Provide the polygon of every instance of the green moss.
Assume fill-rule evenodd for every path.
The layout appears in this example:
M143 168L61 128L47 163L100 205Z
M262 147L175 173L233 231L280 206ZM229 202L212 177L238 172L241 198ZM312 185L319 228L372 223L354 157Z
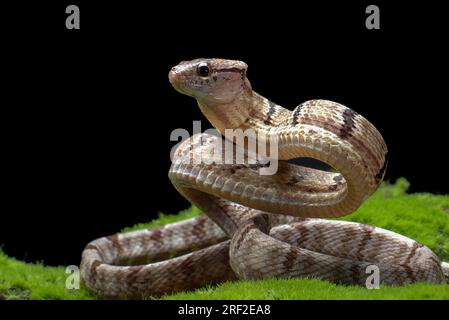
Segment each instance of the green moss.
M405 286L397 287L382 287L378 289L369 290L363 287L357 286L343 286L316 279L303 279L293 278L291 279L269 279L254 281L241 281L224 283L216 287L210 287L196 290L191 292L181 293L163 297L163 299L189 300L230 299L263 299L276 300L280 299L299 300L340 300L397 299L449 299L449 285L435 285L424 283L417 283Z
M92 299L93 295L83 288L79 290L69 290L65 288L66 277L65 268L61 267L53 267L45 266L41 263L25 263L12 258L7 257L4 253L0 251L0 299L65 299Z
M133 226L124 228L121 232L127 232L163 225L170 223L187 219L200 215L201 211L195 207L188 208L190 209L182 211L175 215L170 215L159 213L158 218L150 222L146 223L140 223Z
M354 213L341 219L370 224L397 232L419 241L434 250L440 258L449 262L449 195L415 194L406 194L409 184L405 179L398 179L394 185L385 184ZM338 285L315 279L267 279L256 281L241 281L228 283L163 297L163 299L449 299L449 285L436 285L421 283L398 287L383 287L377 290L369 290L363 287ZM8 257L0 251L0 299L95 299L93 295L83 288L79 290L65 290L66 273L64 267L48 267L41 263L29 264ZM139 224L122 231L128 231L156 226L193 217L200 213L198 209L192 208L175 215L160 214L158 219L148 223Z

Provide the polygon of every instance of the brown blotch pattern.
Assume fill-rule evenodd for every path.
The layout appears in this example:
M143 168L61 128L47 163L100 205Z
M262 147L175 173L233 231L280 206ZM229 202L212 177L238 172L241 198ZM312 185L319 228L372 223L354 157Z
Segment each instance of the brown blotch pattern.
M268 109L268 113L267 111L266 117L264 121L264 124L269 125L271 124L271 119L276 110L276 106L273 102L269 101L268 102L269 107Z
M200 238L201 238L204 236L205 232L204 226L208 218L205 216L201 216L196 219L197 222L192 229L192 233L195 237Z
M363 236L363 237L358 247L357 254L357 258L355 258L359 261L363 261L363 251L367 245L371 238L374 230L375 228L371 226L367 225L361 225Z
M118 234L114 234L105 238L110 241L114 249L115 249L119 252L121 252L122 248L122 247L119 242L118 238Z
M354 117L358 114L355 111L349 108L346 108L343 113L343 124L340 130L340 135L339 133L340 138L345 139L352 137L352 132L355 127Z
M290 250L287 254L283 263L284 267L285 267L286 271L291 271L298 256L298 254L296 250L295 250L292 246Z
M156 229L148 229L151 231L151 235L149 237L150 240L153 241L153 245L157 247L159 247L163 245L163 243L162 230L158 228Z
M302 108L303 108L304 104L305 103L298 105L294 110L292 114L292 126L294 126L298 124L298 118Z
M384 163L382 167L379 171L375 176L375 179L376 183L379 183L383 178L386 171L386 170L388 163L388 153L386 153Z

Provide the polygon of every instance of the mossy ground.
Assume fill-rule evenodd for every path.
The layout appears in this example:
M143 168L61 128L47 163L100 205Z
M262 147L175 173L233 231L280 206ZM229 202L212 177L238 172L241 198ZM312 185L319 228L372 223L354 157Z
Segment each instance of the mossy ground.
M397 232L419 241L432 249L442 260L449 261L449 195L415 194L407 194L408 182L404 179L400 179L393 185L384 185L354 213L341 219L370 224ZM269 279L256 281L239 281L200 289L195 291L166 296L162 299L449 299L449 285L436 285L421 283L398 287L382 287L377 290L369 290L363 287L338 285L315 279ZM66 275L64 267L48 267L41 263L29 264L8 257L0 251L0 299L95 299L95 297L84 288L72 291L65 289ZM176 215L163 215L151 222L124 229L127 231L164 224L188 218L200 214L197 209L193 208Z

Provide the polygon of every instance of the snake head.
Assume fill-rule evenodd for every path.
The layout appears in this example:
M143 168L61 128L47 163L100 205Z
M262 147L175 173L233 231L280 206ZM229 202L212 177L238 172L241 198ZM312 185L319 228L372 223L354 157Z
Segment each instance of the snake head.
M252 89L246 77L247 65L243 62L235 60L213 59L196 59L191 61L184 61L173 67L169 73L169 81L178 92L196 98L200 103L208 105L226 104L231 102L245 90Z

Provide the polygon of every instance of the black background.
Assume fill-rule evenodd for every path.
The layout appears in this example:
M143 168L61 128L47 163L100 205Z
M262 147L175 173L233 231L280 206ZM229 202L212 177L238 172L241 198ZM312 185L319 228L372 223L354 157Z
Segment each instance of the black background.
M374 1L381 9L381 30L366 30L365 25L367 3L283 2L241 5L229 1L214 5L204 2L153 4L108 1L92 3L77 1L81 12L81 30L65 29L65 8L68 3L26 4L5 9L2 46L2 64L3 190L0 231L0 243L7 254L28 261L42 260L49 264L78 264L82 248L94 238L114 233L124 227L151 220L158 212L175 213L190 206L172 187L167 177L170 164L169 153L175 143L169 140L170 132L178 127L192 130L192 120L202 120L203 129L210 127L193 100L176 92L169 84L167 74L171 67L180 61L203 57L219 57L243 60L249 65L248 76L255 91L290 109L306 100L318 98L333 100L349 106L369 119L384 136L390 151L390 160L385 179L392 181L403 176L411 182L411 192L449 193L446 170L447 122L444 111L447 106L447 35L444 31L443 9L436 6L417 6L405 2L396 6Z

